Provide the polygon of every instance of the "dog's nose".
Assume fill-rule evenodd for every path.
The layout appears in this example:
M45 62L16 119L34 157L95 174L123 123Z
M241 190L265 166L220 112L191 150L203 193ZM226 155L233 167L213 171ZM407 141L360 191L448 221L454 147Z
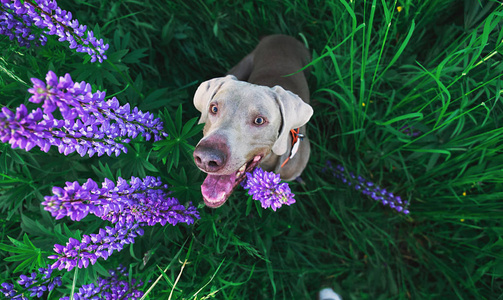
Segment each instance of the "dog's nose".
M206 172L216 172L220 170L224 167L227 162L228 154L229 152L226 145L223 143L217 143L210 141L203 141L196 147L193 154L194 160L197 166L202 170Z

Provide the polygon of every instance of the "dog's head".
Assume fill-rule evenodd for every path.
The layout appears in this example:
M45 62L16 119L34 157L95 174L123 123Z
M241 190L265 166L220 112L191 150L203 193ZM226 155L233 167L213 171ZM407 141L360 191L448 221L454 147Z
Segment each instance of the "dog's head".
M230 75L225 77L213 79L202 83L198 88L194 97L194 105L201 113L200 123L206 123L203 132L204 136L198 144L194 152L194 159L197 166L208 175L202 186L202 194L206 205L215 208L221 206L227 199L236 185L244 179L245 173L249 172L259 164L260 160L271 152L277 155L283 155L287 150L288 137L291 129L300 127L307 123L313 112L312 108L296 95L278 86L271 88L237 80L234 76Z

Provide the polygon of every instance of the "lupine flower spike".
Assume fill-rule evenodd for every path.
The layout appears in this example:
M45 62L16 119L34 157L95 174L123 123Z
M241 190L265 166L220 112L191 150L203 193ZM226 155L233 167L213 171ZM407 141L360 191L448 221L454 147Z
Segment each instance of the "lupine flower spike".
M46 292L50 292L56 287L62 286L61 276L56 276L52 279L51 276L53 269L51 268L39 268L37 272L32 272L31 274L27 275L24 274L20 276L17 282L20 288L20 289L16 289L14 285L10 283L5 282L0 285L0 292L2 292L6 298L11 299L29 299L25 296L28 294L33 298L34 297L41 298ZM22 292L27 290L27 294ZM19 290L23 288L23 291Z
M93 214L103 219L114 223L118 222L122 224L130 222L145 223L150 226L160 223L163 227L167 223L174 226L180 222L190 224L200 218L196 208L189 202L188 207L182 206L176 198L168 197L166 190L168 185L163 185L159 178L148 176L143 179L132 176L129 182L119 177L117 184L108 179L103 182L100 189L97 183L90 179L85 183L81 185L77 182L67 182L65 188L53 187L54 196L46 196L42 204L45 210L49 211L57 220L66 216L75 221L79 221L89 214Z
M116 185L110 180L106 179L100 189L97 183L90 179L82 185L77 182L67 182L65 188L53 187L54 196L46 196L42 204L57 220L66 216L75 221L79 221L89 214L93 214L104 220L111 221L116 226L98 230L98 234L83 235L82 241L71 238L65 246L57 244L53 247L55 254L47 258L58 260L52 264L52 268L71 270L76 267L81 268L87 268L89 263L94 264L98 258L107 259L113 252L122 250L125 245L134 243L136 237L143 234L142 226L148 225L152 226L158 223L164 225L168 223L174 226L180 222L190 224L200 217L195 207L190 202L187 207L180 204L176 198L168 197L166 190L168 185L163 185L159 178L148 176L143 179L132 177L129 182L120 177Z
M110 276L105 278L98 277L95 283L84 285L78 289L74 295L74 299L138 299L142 297L145 292L138 290L144 283L140 280L132 279L129 282L129 276L124 266L120 265L116 270L108 270ZM37 272L33 272L28 275L21 275L17 282L17 289L14 284L5 282L0 285L0 292L4 295L6 299L14 299L23 300L47 297L46 293L52 291L54 288L62 285L61 276L50 277L54 269L48 268L40 268ZM68 295L59 299L62 300L69 300Z
M137 289L143 285L143 282L132 279L130 283L128 279L129 274L126 272L126 268L121 265L115 270L109 270L110 277L104 278L98 277L95 283L84 285L75 293L75 299L140 299L143 295L145 293ZM69 297L64 297L59 300L69 300Z
M409 203L407 200L402 200L400 196L396 196L393 192L389 192L385 189L378 186L372 182L367 180L361 176L355 176L351 171L347 177L344 167L342 165L338 165L334 167L330 161L327 161L325 170L330 170L333 176L339 179L344 183L367 196L368 196L374 200L379 202L392 208L399 212L406 214L411 213L408 209Z
M32 77L33 87L28 91L34 95L28 101L35 103L42 103L43 112L39 107L29 113L26 107L22 105L14 112L3 106L0 115L0 140L11 144L14 149L18 147L28 151L37 145L43 152L48 152L52 146L56 146L61 154L67 155L76 151L80 155L108 155L126 153L127 149L124 144L141 135L147 140L157 141L167 136L163 129L163 123L148 112L144 113L135 108L131 110L129 104L121 106L116 98L105 100L106 93L98 91L92 94L92 87L85 82L74 83L69 74L58 78L54 72L49 71L45 82ZM57 109L64 119L58 119L52 115Z
M258 167L251 173L246 173L247 179L243 186L246 189L248 189L248 194L252 196L254 200L260 201L263 208L271 207L274 211L283 205L290 205L295 203L294 195L291 191L288 183L281 183L280 175L273 172L267 172Z
M408 125L404 125L399 129L400 131L401 132L411 137L417 137L421 135L422 134L421 131L418 130L413 127Z
M93 31L87 29L86 25L79 24L78 20L72 18L72 13L61 9L55 0L0 0L0 35L6 35L11 40L15 40L22 46L30 47L33 43L34 46L45 45L47 41L47 36L53 35L58 37L58 41L62 42L66 41L69 42L69 48L79 52L88 54L91 58L91 62L99 61L100 63L107 58L105 51L109 48L109 44L104 44L103 40L95 37Z
M65 269L70 272L74 267L83 268L87 268L90 262L93 266L100 257L105 260L116 251L121 251L125 245L133 244L135 238L139 235L143 235L144 231L137 223L131 223L123 224L117 223L113 228L108 226L103 229L101 228L97 234L83 235L82 240L80 241L71 237L65 246L57 244L54 245L55 254L48 256L49 259L56 259L57 261L52 264L51 268L60 270Z

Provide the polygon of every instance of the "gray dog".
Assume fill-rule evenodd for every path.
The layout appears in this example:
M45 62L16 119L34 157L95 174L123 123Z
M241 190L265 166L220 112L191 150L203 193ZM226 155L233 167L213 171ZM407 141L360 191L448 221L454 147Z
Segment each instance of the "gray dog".
M203 132L204 136L196 147L193 155L196 165L204 172L208 174L201 188L204 201L207 206L215 208L223 205L233 190L245 177L245 172L250 172L258 165L264 170L278 172L283 180L293 180L301 174L308 162L310 151L310 144L305 134L305 125L313 114L313 110L309 104L309 90L304 72L297 72L310 61L309 53L302 43L291 37L283 35L272 35L263 38L254 50L229 71L227 76L206 81L199 86L194 97L194 105L201 113L200 123L206 123Z

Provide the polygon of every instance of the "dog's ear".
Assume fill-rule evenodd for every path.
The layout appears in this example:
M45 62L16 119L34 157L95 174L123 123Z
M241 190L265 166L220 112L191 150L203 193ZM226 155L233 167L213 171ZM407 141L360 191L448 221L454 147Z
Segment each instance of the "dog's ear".
M235 76L231 75L227 75L226 77L221 77L212 79L204 82L200 84L194 95L193 102L196 109L202 113L200 118L199 123L205 123L206 121L208 111L208 104L212 98L217 92L221 87L222 85L231 80L237 80Z
M313 114L313 110L311 106L303 101L300 97L293 93L285 90L281 86L276 86L271 89L275 92L277 101L280 109L282 120L282 126L280 130L278 138L272 147L272 151L277 155L282 155L287 151L288 145L288 138L290 134L290 130L298 128L306 124Z

